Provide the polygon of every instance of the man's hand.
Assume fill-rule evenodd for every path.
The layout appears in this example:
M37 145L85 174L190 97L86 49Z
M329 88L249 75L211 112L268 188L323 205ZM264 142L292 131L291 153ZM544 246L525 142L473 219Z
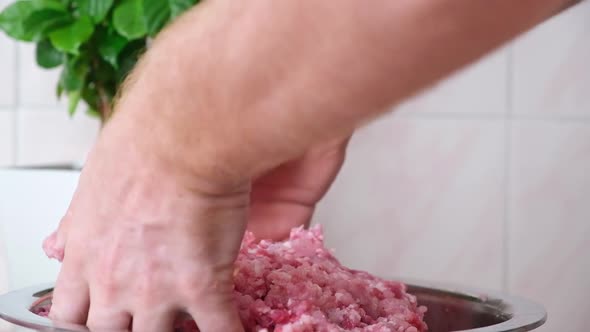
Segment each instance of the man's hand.
M112 128L107 127L96 148L92 153L82 173L79 186L59 230L47 243L56 253L64 249L63 263L56 286L50 318L62 322L86 324L93 330L116 331L131 329L135 331L170 331L179 312L184 311L193 316L202 331L241 331L242 325L233 304L233 266L245 228L249 198L249 183L232 191L205 191L201 183L175 169L174 165L160 164L153 158L135 148L132 137L124 143L114 139Z
M49 253L63 259L63 265L56 285L50 317L57 321L87 325L93 330L120 331L129 329L135 331L170 331L179 313L184 311L193 317L202 331L240 331L242 327L233 302L233 266L250 210L250 228L260 237L278 239L285 237L292 227L309 223L315 205L327 190L342 165L347 140L322 145L309 151L303 158L285 164L254 181L250 192L251 180L244 181L244 185L229 191L223 190L209 191L216 184L191 178L171 165L158 163L157 159L144 155L143 148L133 149L114 140L113 128L107 127L86 165L72 203L57 232L48 238L44 247Z

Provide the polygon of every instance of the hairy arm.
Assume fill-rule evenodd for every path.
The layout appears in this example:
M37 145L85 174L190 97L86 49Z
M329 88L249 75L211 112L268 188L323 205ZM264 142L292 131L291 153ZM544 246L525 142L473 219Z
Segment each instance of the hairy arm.
M396 104L545 19L568 3L563 0L382 0L369 1L265 0L242 1L208 0L170 26L156 40L131 77L116 108L115 116L105 127L84 168L73 200L57 231L44 243L49 252L63 253L63 264L56 284L50 317L58 321L86 324L93 330L169 331L179 309L191 314L202 332L244 330L234 305L233 286L234 263L247 222L264 237L280 238L292 226L308 222L314 206L332 182L342 162L346 139L356 128L391 109Z
M189 12L159 36L136 72L119 106L121 118L134 119L127 122L151 132L144 144L161 152L163 157L203 171L207 177L216 174L226 181L251 176L298 155L315 143L351 134L353 130L388 110L396 104L463 66L472 62L557 12L571 1L557 0L380 0L369 3L355 0L331 1L235 1L211 0ZM216 158L205 160L189 152L197 149Z

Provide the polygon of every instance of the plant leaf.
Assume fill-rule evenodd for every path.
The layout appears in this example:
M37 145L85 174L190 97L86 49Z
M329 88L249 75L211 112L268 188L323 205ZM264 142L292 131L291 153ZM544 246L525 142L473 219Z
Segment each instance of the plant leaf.
M49 38L56 49L73 54L78 54L80 45L85 42L91 37L94 30L93 24L88 16L83 16L76 21L69 25L56 30L50 33Z
M63 87L61 80L58 80L58 82L56 88L56 95L58 99L60 99L63 93L64 88Z
M150 0L143 3L144 15L147 26L147 31L150 36L155 36L165 25L169 21L171 13L171 9L168 0Z
M46 38L48 33L52 30L59 28L72 23L73 19L68 12L52 9L42 9L33 12L23 21L23 26L27 34L31 36L31 40L36 41Z
M45 19L47 18L37 16L37 21L32 21L28 20L33 13L40 11L42 12L47 11L59 12L66 13L66 8L63 4L56 0L20 0L5 8L0 14L0 29L4 30L7 35L15 39L23 41L30 41L35 39L35 33L39 30L37 26L46 24ZM39 14L42 16L47 14Z
M31 1L17 1L3 10L0 14L0 28L9 36L15 39L23 41L31 41L32 37L28 31L26 30L23 22L31 15L35 8Z
M119 67L117 73L116 82L122 83L130 72L135 66L141 55L145 50L145 40L136 40L138 41L133 41L128 44L121 53L119 57Z
M81 90L84 85L86 81L86 77L88 72L89 66L86 60L82 58L78 57L74 58L68 57L65 64L64 68L61 74L60 80L60 84L62 85L64 90L68 92Z
M123 0L115 9L113 15L113 24L118 33L129 40L137 39L145 36L147 32L147 26L143 12L143 4L142 0Z
M119 87L119 86L115 80L109 82L104 85L104 92L110 103L112 104L115 96ZM115 110L111 110L112 113Z
M109 63L115 68L118 68L118 57L121 52L128 43L127 39L121 36L115 31L108 31L101 39L98 46L99 52L103 59Z
M57 67L63 63L64 55L56 49L53 46L49 40L45 39L37 43L36 52L36 58L37 62L42 68L46 68L48 69Z
M53 9L53 10L65 12L67 11L67 7L61 2L57 0L31 0L31 2L35 10L49 9Z
M74 115L78 105L81 98L81 94L80 91L71 91L69 92L68 93L68 112L70 116Z
M171 11L171 18L176 18L188 9L190 8L198 2L198 0L169 0L169 3Z
M116 69L107 62L99 58L98 59L94 59L92 69L93 70L92 77L93 81L101 87L103 83L111 81L115 81L116 75Z
M88 108L86 114L91 117L99 119L101 118L101 115L96 109L92 108Z
M95 24L102 22L108 13L112 6L115 0L74 0L77 2L79 10L81 15L87 15L92 19Z
M84 100L89 107L96 110L99 109L99 97L96 89L94 84L90 84L86 86L85 86L83 90L82 91L82 95L81 95Z

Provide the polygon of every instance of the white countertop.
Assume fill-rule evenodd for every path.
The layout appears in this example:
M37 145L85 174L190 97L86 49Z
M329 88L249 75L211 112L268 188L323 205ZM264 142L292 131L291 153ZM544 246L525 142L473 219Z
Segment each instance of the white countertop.
M59 268L59 264L48 259L44 254L41 247L43 239L55 229L66 210L77 183L79 172L69 171L23 170L0 170L0 292L30 286L35 284L55 281Z

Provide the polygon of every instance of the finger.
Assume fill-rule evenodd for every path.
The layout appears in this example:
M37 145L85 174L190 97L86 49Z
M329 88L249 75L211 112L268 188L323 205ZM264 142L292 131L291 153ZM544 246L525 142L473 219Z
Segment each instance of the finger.
M308 227L315 209L315 205L307 205L281 200L274 200L272 201L258 201L252 205L250 211L248 229L253 232L258 239L264 239L278 241L288 238L291 229L301 226Z
M301 225L309 226L316 204L325 194L335 179L343 164L348 138L319 147L310 151L302 158L285 164L256 180L251 193L251 206L249 214L248 229L253 232L259 238L281 240L288 237L290 229Z
M74 264L66 261L62 266L54 289L51 309L49 315L52 320L65 323L77 324L84 325L86 321L89 307L89 293L87 284L85 279L81 277L79 272Z
M132 330L134 332L166 332L173 331L175 319L177 315L177 311L170 308L152 309L154 308L144 308L149 310L137 312L133 315Z
M127 311L121 310L117 310L114 306L110 306L93 302L91 302L90 309L88 313L88 319L86 323L87 327L93 332L112 331L127 331L130 329L132 320L131 314Z
M252 199L268 199L277 196L287 201L309 205L317 203L321 199L337 176L344 162L348 140L346 139L324 145L311 150L301 158L286 163L282 165L261 177L255 180L252 192Z
M244 329L232 296L228 294L229 295L212 295L207 297L203 297L196 303L191 306L188 311L195 321L198 327L200 332L216 332L220 331L233 332L243 332Z
M47 256L50 258L56 259L61 262L64 258L64 253L66 244L66 240L69 226L71 223L71 213L68 211L64 217L61 220L58 226L57 230L52 233L44 240L43 245L43 249Z
M318 202L326 193L338 175L344 163L346 155L346 151L350 138L348 137L344 139L334 141L311 150L302 160L298 166L299 170L297 178L293 179L293 182L300 181L302 187L306 189L310 193L308 202L314 204Z

